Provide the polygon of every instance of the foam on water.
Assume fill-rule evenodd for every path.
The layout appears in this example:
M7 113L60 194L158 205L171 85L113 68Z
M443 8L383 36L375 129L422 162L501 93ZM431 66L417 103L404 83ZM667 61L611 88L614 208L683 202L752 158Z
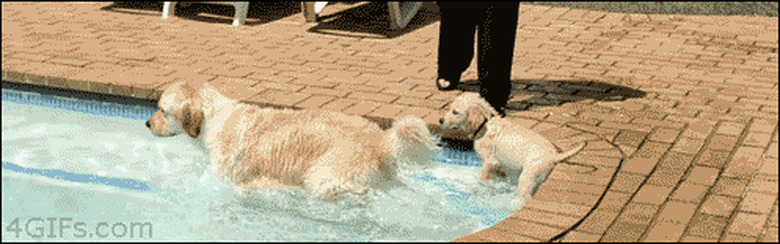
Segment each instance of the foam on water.
M426 168L405 167L399 174L399 186L371 191L366 198L348 199L334 203L323 202L302 189L293 187L273 190L258 189L246 194L237 193L214 174L205 154L186 136L164 138L154 137L140 119L97 115L50 107L6 101L6 95L12 92L16 95L25 93L3 90L2 115L2 161L29 169L54 170L111 178L136 180L147 183L149 190L130 189L95 183L76 182L10 170L4 167L2 173L2 220L5 227L17 217L22 221L35 217L69 217L92 226L100 222L148 222L153 224L153 239L184 240L332 240L353 241L376 240L449 240L496 224L512 214L513 187L507 184L482 185L478 180L479 167L435 162ZM3 240L16 239L49 240L45 237L36 238L23 235L18 237L3 231ZM126 110L138 110L151 116L149 108L122 107ZM66 230L63 239L75 239Z

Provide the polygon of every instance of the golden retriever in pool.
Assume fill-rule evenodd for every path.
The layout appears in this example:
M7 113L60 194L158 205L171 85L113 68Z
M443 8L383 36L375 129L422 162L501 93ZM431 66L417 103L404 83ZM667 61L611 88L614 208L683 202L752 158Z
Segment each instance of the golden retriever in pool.
M442 137L463 140L474 141L474 149L483 162L480 178L485 181L499 179L517 182L517 189L523 199L532 196L538 187L538 182L543 182L553 168L555 162L561 161L572 156L584 148L585 143L579 144L573 149L560 153L550 141L533 131L499 116L498 112L485 100L478 93L469 92L459 95L451 104L449 110L441 120Z
M394 122L393 127L384 132L377 124L362 117L327 111L264 108L243 103L225 96L207 82L196 88L184 81L172 85L163 91L158 104L159 109L146 124L154 135L163 137L186 133L205 149L212 163L223 176L235 184L240 191L258 187L270 188L284 186L298 186L309 190L321 198L334 200L345 194L363 194L370 188L393 178L400 163L427 163L441 149L436 146L437 138L431 135L424 122L419 118L408 116Z

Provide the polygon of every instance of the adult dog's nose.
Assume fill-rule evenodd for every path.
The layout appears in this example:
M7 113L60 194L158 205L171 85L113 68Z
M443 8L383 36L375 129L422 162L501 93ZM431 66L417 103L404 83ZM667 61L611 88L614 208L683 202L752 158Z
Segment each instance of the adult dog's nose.
M150 122L148 119L145 124L147 128L150 128Z
M439 120L440 124L443 124L444 122L444 118L440 118Z

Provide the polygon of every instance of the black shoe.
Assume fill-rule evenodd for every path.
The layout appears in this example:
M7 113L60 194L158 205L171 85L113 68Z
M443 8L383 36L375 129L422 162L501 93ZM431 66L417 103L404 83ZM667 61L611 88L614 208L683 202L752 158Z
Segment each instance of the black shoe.
M448 80L444 78L438 77L437 76L435 83L436 83L436 87L441 91L446 91L455 89L459 83L459 81L455 80Z
M503 108L499 108L501 109L497 109L497 111L500 117L506 117L506 110Z

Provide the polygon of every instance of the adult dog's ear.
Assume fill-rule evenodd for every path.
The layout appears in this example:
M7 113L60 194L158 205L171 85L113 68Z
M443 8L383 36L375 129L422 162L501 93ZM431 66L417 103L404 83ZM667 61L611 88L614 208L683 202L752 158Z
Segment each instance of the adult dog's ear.
M190 104L183 109L182 116L182 125L183 129L187 132L187 134L194 138L198 137L201 131L201 127L203 120L204 115L202 110L198 104Z

